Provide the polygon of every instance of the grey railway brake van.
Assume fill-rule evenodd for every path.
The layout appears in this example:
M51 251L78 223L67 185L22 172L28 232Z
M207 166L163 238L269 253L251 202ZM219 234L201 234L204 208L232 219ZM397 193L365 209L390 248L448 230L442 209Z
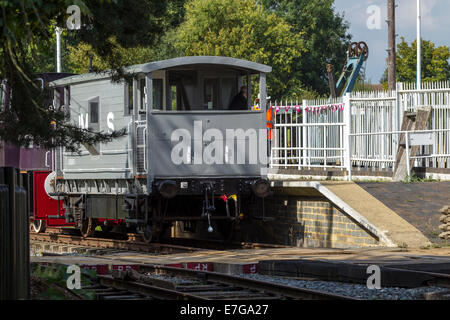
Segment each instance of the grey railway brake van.
M233 58L210 56L197 56L176 58L123 68L132 81L112 82L109 73L90 73L66 78L52 82L54 88L64 88L64 100L56 89L55 106L61 106L60 101L68 101L66 108L70 113L70 121L83 128L106 132L127 128L127 135L108 143L82 147L81 153L72 153L59 149L56 159L56 193L65 200L66 220L75 222L82 230L96 219L123 219L129 225L135 225L149 233L165 222L201 219L212 220L219 218L235 219L240 213L241 199L247 196L265 197L269 191L267 179L266 74L272 71L270 66ZM247 88L247 106L239 110L230 109L230 104L243 85ZM236 194L238 199L231 210L227 204L223 213L219 213L218 196L226 198ZM259 78L260 109L253 110L251 97L256 78ZM201 200L198 209L186 210L187 203L196 196ZM161 200L171 203L161 205Z

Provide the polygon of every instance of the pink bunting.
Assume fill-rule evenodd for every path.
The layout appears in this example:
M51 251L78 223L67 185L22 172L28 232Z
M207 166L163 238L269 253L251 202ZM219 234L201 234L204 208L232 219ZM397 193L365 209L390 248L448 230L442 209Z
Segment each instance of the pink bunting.
M308 106L304 108L305 113L306 112L310 112L318 114L323 112L324 111L336 112L337 111L343 111L345 106L345 103L341 103L339 104L333 104L318 106ZM276 113L279 113L282 108L286 111L284 112L289 112L294 107L297 113L303 111L303 109L301 105L292 105L290 106L272 106L272 107Z

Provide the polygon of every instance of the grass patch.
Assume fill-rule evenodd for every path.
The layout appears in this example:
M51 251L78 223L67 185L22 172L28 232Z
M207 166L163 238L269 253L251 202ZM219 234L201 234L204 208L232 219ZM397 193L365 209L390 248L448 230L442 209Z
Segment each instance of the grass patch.
M34 300L95 300L95 293L84 290L83 287L90 286L92 281L90 279L96 276L96 272L91 270L87 271L81 270L81 289L75 289L71 290L67 288L67 280L73 273L67 273L67 266L63 265L51 266L45 266L38 264L32 271L30 279L31 281L31 298Z
M402 182L405 183L417 183L434 182L438 182L441 180L439 179L434 179L432 175L430 175L430 177L421 178L416 175L415 172L412 172L411 175L406 177Z

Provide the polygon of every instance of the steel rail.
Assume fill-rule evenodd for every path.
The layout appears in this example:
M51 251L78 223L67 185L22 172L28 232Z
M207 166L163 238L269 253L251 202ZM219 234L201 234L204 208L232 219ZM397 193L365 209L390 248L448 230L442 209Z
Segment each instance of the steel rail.
M139 264L140 271L164 273L175 275L194 277L198 278L200 277L204 280L240 287L248 289L257 290L275 294L290 299L313 300L360 300L355 298L329 293L313 290L301 288L264 281L226 274L208 271L202 271L170 267L158 265L146 264Z
M211 300L204 297L199 296L179 291L151 285L138 282L134 281L129 281L121 279L114 278L111 276L98 276L99 284L106 286L138 293L150 296L156 298L160 299L177 300Z
M221 240L205 239L179 238L174 238L162 239L157 243L148 243L133 239L126 240L105 238L91 237L86 238L76 235L70 235L57 233L57 230L49 232L39 233L30 232L30 240L37 241L53 242L57 244L62 244L86 246L91 246L95 248L105 248L131 250L149 252L193 252L206 249L211 250L240 249L253 249L276 248L292 248L292 246L259 243L237 242L225 242Z
M133 241L101 238L91 238L93 237L84 238L80 236L68 235L53 233L34 233L30 232L30 241L41 241L52 242L59 244L77 245L98 248L103 248L127 250L149 252L195 252L203 249L178 245L155 243L149 243Z

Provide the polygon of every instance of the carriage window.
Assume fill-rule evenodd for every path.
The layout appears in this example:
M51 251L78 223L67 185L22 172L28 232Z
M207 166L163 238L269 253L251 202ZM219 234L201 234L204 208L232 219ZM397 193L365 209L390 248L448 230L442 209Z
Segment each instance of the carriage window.
M90 122L90 123L94 124L98 124L99 122L99 114L98 105L99 107L98 101L94 101L96 102L90 102L89 104Z
M89 129L94 130L92 131L96 132L100 131L99 116L100 113L99 108L99 96L88 101L88 109L89 117L88 121L89 125ZM99 142L98 142L93 145L85 145L85 146L89 152L93 155L99 155L101 146Z
M171 85L170 88L170 93L171 109L172 111L176 111L177 109L177 90L177 86L175 85Z
M163 80L161 79L153 79L152 83L153 87L153 109L162 110L163 104ZM146 98L146 79L140 79L139 83L140 99L140 110L145 112L146 108L146 104L145 106ZM129 94L129 95L132 94L132 89ZM131 106L131 110L132 108L132 102L131 100Z
M134 99L133 90L133 84L127 83L125 85L125 115L131 115L133 112L133 97Z
M230 104L233 98L236 96L237 92L237 79L233 78L223 78L222 81L221 86L222 92L221 103L222 101L222 106L224 109L228 109L228 107Z
M209 67L207 68L202 66L197 68L191 67L185 70L179 69L170 70L166 72L166 76L167 88L162 82L165 92L163 99L166 111L205 111L228 110L231 102L238 92L238 88L242 83L241 78L245 76L238 70L216 67L218 68ZM160 98L156 93L153 98ZM156 82L153 86L157 87ZM154 105L158 105L157 101Z
M205 79L204 82L204 106L207 110L218 109L219 105L219 79Z
M161 79L153 79L153 109L162 110L163 104L163 80Z

